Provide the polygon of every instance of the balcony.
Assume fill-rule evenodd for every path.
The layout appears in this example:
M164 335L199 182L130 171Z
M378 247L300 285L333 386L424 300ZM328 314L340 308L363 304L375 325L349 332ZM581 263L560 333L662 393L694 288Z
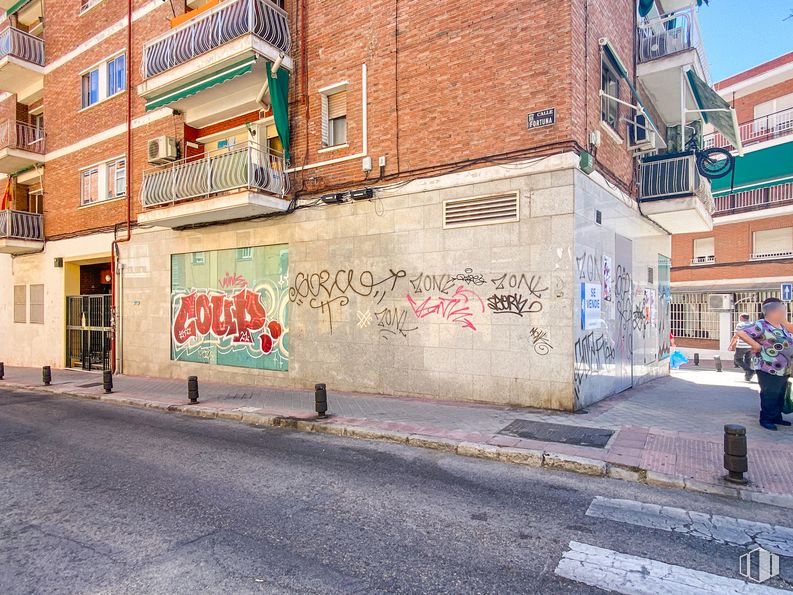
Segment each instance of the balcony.
M750 260L754 261L761 260L769 260L788 259L793 258L793 251L783 251L781 252L757 253L752 253L750 256Z
M199 14L144 45L141 68L144 82L138 86L138 93L147 100L147 110L165 104L185 113L187 123L194 126L205 125L199 116L193 116L192 111L212 114L208 121L216 121L229 115L221 113L230 104L246 103L236 111L259 109L256 100L264 79L264 65L268 60L273 62L292 48L287 13L268 0L229 0ZM291 70L293 66L291 58L286 54L281 62L284 69ZM253 70L257 71L249 76L244 76ZM207 102L216 105L207 107Z
M0 125L0 173L11 174L42 162L45 149L45 139L43 130L22 122L3 121Z
M43 223L43 218L41 214L10 210L1 210L0 215L0 253L16 255L37 252L42 249L44 240Z
M144 172L141 194L141 201L145 211L138 217L141 223L174 228L197 224L216 223L258 216L269 213L285 211L289 203L284 197L290 187L283 156L263 149L255 143L243 143L195 157L181 160L166 166L154 168Z
M744 147L760 143L783 138L789 136L793 136L793 109L787 109L743 123L739 127L740 138ZM703 148L719 147L731 150L735 149L725 137L719 132L714 132L703 136ZM788 140L793 141L793 137Z
M708 256L704 256L694 257L691 262L692 265L698 265L715 264L715 255L710 255Z
M43 92L44 64L44 41L40 38L34 36L13 27L9 27L0 32L0 91L17 94L19 102L27 104L40 98Z
M690 233L712 230L711 213L715 210L709 182L700 175L697 169L694 153L675 153L646 158L640 163L639 180L639 198L640 208L643 213L671 233Z
M743 191L721 196L714 197L715 207L713 216L723 216L750 212L765 209L793 205L793 182L773 186Z

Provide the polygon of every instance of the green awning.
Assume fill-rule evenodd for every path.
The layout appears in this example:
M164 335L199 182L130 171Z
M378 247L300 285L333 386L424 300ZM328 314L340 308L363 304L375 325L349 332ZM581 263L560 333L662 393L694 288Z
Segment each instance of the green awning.
M150 111L179 100L193 95L199 92L237 77L248 73L252 71L256 58L252 56L229 66L222 70L209 75L172 90L166 93L147 100L145 110Z
M647 16L652 9L654 5L654 0L639 0L638 8L639 16L643 17Z
M736 149L739 155L743 153L736 113L734 109L715 91L691 69L686 72L693 95L705 122L711 124L724 135Z
M15 13L27 4L33 0L19 0L11 6L6 10L6 15L11 15Z
M284 150L284 157L288 162L290 159L290 134L288 110L289 73L285 68L281 68L273 75L271 70L272 64L267 61L266 68L266 72L269 91L275 125Z
M793 141L747 153L735 159L734 185L732 192L736 192L772 186L793 180L790 166L793 161ZM731 194L731 175L712 180L711 187L714 196L727 194Z

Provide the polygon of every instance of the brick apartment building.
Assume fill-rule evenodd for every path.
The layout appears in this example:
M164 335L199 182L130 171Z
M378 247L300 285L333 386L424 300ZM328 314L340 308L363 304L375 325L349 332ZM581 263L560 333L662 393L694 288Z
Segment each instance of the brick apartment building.
M11 207L0 212L0 335L0 359L10 364L111 368L121 373L242 381L273 386L306 387L324 381L330 388L576 409L669 370L670 233L710 230L710 184L692 170L693 155L681 151L686 130L702 128L700 108L730 109L711 91L694 2L677 0L497 1L480 5L459 0L378 2L301 0L119 1L78 0L0 0L8 15L0 30L0 109L4 118L0 166Z
M736 158L735 175L713 181L712 187L715 203L713 231L674 235L672 251L672 329L678 344L703 353L725 353L739 314L745 312L756 318L759 314L762 301L768 297L783 297L780 286L793 280L793 51L728 78L714 85L723 98L733 105L739 119L744 155ZM733 148L730 142L716 131L704 137L705 145Z

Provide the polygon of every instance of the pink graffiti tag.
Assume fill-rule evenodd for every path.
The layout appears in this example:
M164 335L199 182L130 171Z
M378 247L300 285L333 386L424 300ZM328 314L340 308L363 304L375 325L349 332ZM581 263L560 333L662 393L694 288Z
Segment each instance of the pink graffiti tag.
M276 321L267 322L267 318L260 294L245 288L230 296L224 293L195 290L181 297L178 311L173 321L173 337L176 343L181 345L194 338L206 339L212 336L222 339L230 338L232 343L241 344L254 344L253 333L268 328L259 337L261 351L268 355L273 349L273 339L277 340L282 332L280 323Z
M485 311L484 301L473 291L466 289L463 285L459 285L450 297L427 297L418 305L411 295L406 296L416 316L421 319L431 315L437 315L452 322L459 323L462 327L477 331L472 319L475 313L470 307L478 302L481 312Z
M218 280L219 287L226 289L227 288L243 288L248 286L247 282L243 276L239 274L233 274L226 272L223 278Z

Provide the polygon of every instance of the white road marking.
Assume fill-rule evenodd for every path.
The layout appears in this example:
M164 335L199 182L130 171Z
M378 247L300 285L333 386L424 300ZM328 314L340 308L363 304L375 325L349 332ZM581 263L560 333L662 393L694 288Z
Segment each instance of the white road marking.
M690 511L678 508L662 506L623 499L611 499L597 496L585 514L589 516L656 529L684 534L715 542L734 546L747 547L756 545L781 556L793 557L793 529L787 527L717 515Z
M630 555L573 541L557 566L555 573L559 576L594 587L627 595L712 595L782 594L788 591L742 581L640 557Z

